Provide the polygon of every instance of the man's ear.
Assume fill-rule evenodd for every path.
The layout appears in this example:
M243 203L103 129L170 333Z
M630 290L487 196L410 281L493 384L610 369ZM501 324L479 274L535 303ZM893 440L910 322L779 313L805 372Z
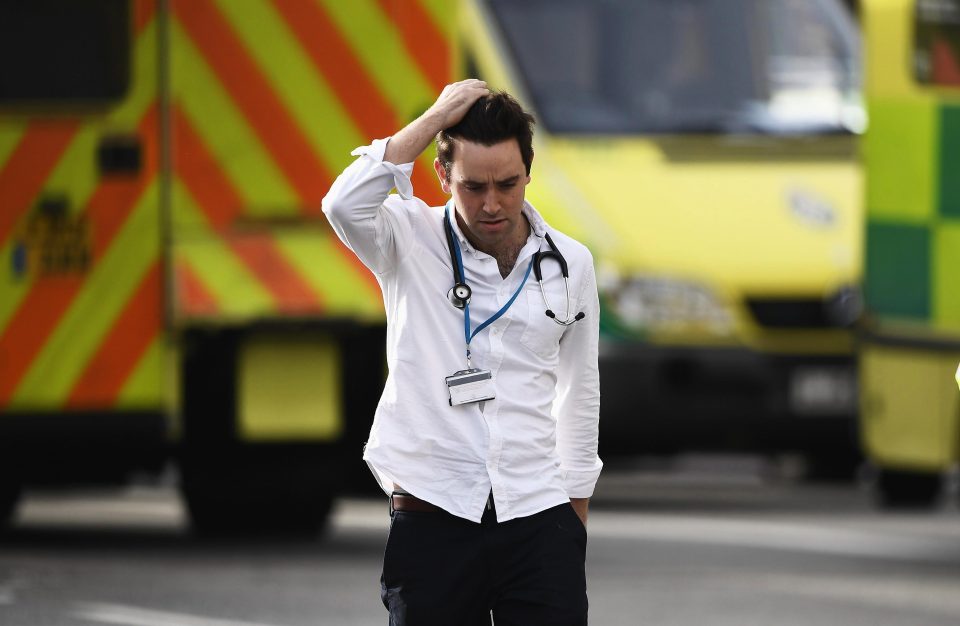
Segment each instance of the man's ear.
M447 173L445 169L438 158L435 158L434 163L434 167L442 189L444 193L451 194L450 185L448 181Z

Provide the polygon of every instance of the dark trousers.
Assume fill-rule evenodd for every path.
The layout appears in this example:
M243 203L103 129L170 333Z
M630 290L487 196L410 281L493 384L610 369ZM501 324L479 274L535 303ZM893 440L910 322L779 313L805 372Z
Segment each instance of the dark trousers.
M587 624L587 603L585 574L586 530L570 504L563 504L531 516L498 523L493 510L486 510L480 525L442 512L393 511L381 580L381 597L390 614L389 626L470 626L489 625L492 617L496 626L579 626Z

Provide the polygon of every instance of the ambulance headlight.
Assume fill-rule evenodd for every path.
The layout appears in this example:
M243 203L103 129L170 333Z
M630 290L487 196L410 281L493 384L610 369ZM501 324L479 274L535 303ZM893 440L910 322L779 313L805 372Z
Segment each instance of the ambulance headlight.
M614 285L603 285L605 300L622 323L633 330L660 332L685 332L696 331L717 334L728 334L732 331L733 317L728 309L710 289L694 282L658 277L631 277L619 281Z

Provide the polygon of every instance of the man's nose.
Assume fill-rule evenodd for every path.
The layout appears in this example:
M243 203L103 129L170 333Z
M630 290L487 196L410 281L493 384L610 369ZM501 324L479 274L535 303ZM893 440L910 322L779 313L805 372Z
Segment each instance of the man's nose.
M495 190L489 190L484 199L483 210L487 213L493 215L499 213L500 203L499 196Z

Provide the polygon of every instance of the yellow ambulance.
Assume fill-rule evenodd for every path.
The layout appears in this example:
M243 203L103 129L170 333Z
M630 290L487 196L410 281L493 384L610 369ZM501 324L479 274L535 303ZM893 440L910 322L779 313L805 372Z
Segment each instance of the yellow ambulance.
M881 503L891 506L931 506L940 499L946 473L960 461L960 396L955 380L960 354L960 182L955 169L960 162L960 3L956 0L870 0L863 5L867 63L866 90L871 125L864 142L866 184L865 315L860 351L862 407L861 432L866 453L878 470L876 484Z
M158 472L175 463L192 518L200 529L277 526L317 528L338 488L365 477L360 452L383 381L384 321L378 284L333 235L320 212L320 200L354 147L388 135L422 112L450 80L474 74L518 95L539 117L531 200L554 226L586 242L597 259L603 294L602 451L637 453L700 447L805 452L816 460L843 465L853 458L855 398L849 325L856 313L861 221L855 142L861 128L857 26L840 1L650 0L459 0L50 0L0 5L0 514L10 515L23 485L122 481L132 471ZM427 154L413 168L415 192L429 202L443 203Z

